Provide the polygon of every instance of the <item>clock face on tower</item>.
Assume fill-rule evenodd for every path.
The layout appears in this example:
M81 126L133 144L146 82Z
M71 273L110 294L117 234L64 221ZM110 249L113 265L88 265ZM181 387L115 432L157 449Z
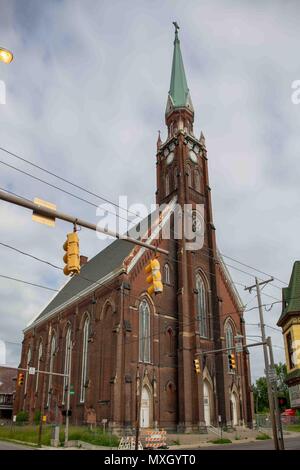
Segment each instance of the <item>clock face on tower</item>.
M189 157L193 163L197 163L198 160L197 157L196 153L192 150L190 150L189 153Z
M174 152L170 152L168 156L167 157L166 161L167 165L170 165L172 162L174 158Z

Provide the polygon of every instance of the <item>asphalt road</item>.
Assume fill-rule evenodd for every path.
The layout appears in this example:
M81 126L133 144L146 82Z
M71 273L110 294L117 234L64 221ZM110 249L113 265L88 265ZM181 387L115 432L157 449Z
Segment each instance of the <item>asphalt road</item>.
M0 450L35 450L31 447L19 444L4 441L0 441Z
M217 446L209 447L205 447L207 448L202 447L201 450L274 450L273 439L268 439L270 440L252 442L240 444L225 444ZM285 446L285 450L300 450L300 433L299 437L287 438L284 439Z

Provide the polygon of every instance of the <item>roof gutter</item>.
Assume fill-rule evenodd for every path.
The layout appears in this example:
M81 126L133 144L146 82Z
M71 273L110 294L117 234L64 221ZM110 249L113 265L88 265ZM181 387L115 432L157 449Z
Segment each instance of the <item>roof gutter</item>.
M110 280L116 277L127 270L123 267L122 267L117 270L112 271L107 275L97 281L89 287L82 291L78 294L74 296L70 299L49 312L43 316L39 319L33 320L23 331L24 334L45 321L48 320L62 310L68 307L74 303L77 302L90 293L94 291L97 287L101 287Z

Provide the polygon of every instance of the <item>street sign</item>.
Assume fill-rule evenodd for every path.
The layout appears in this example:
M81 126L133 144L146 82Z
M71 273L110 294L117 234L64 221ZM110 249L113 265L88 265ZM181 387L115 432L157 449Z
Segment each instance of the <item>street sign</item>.
M270 381L272 382L276 382L277 380L276 370L273 368L269 368L268 374L269 378Z
M29 375L35 375L35 367L29 367Z
M235 345L235 347L236 353L240 353L243 352L243 346L242 342L237 342Z
M55 217L48 216L44 215L41 215L35 211L33 211L32 218L32 220L50 226L54 227L55 225ZM56 209L56 205L38 198L34 198L34 203L39 207L53 210L54 212Z

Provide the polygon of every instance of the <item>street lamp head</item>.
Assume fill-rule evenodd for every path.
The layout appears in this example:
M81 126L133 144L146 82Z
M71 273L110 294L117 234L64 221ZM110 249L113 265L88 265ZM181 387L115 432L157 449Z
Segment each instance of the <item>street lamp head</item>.
M13 61L13 56L12 52L0 46L0 61L4 62L4 63L8 64Z

